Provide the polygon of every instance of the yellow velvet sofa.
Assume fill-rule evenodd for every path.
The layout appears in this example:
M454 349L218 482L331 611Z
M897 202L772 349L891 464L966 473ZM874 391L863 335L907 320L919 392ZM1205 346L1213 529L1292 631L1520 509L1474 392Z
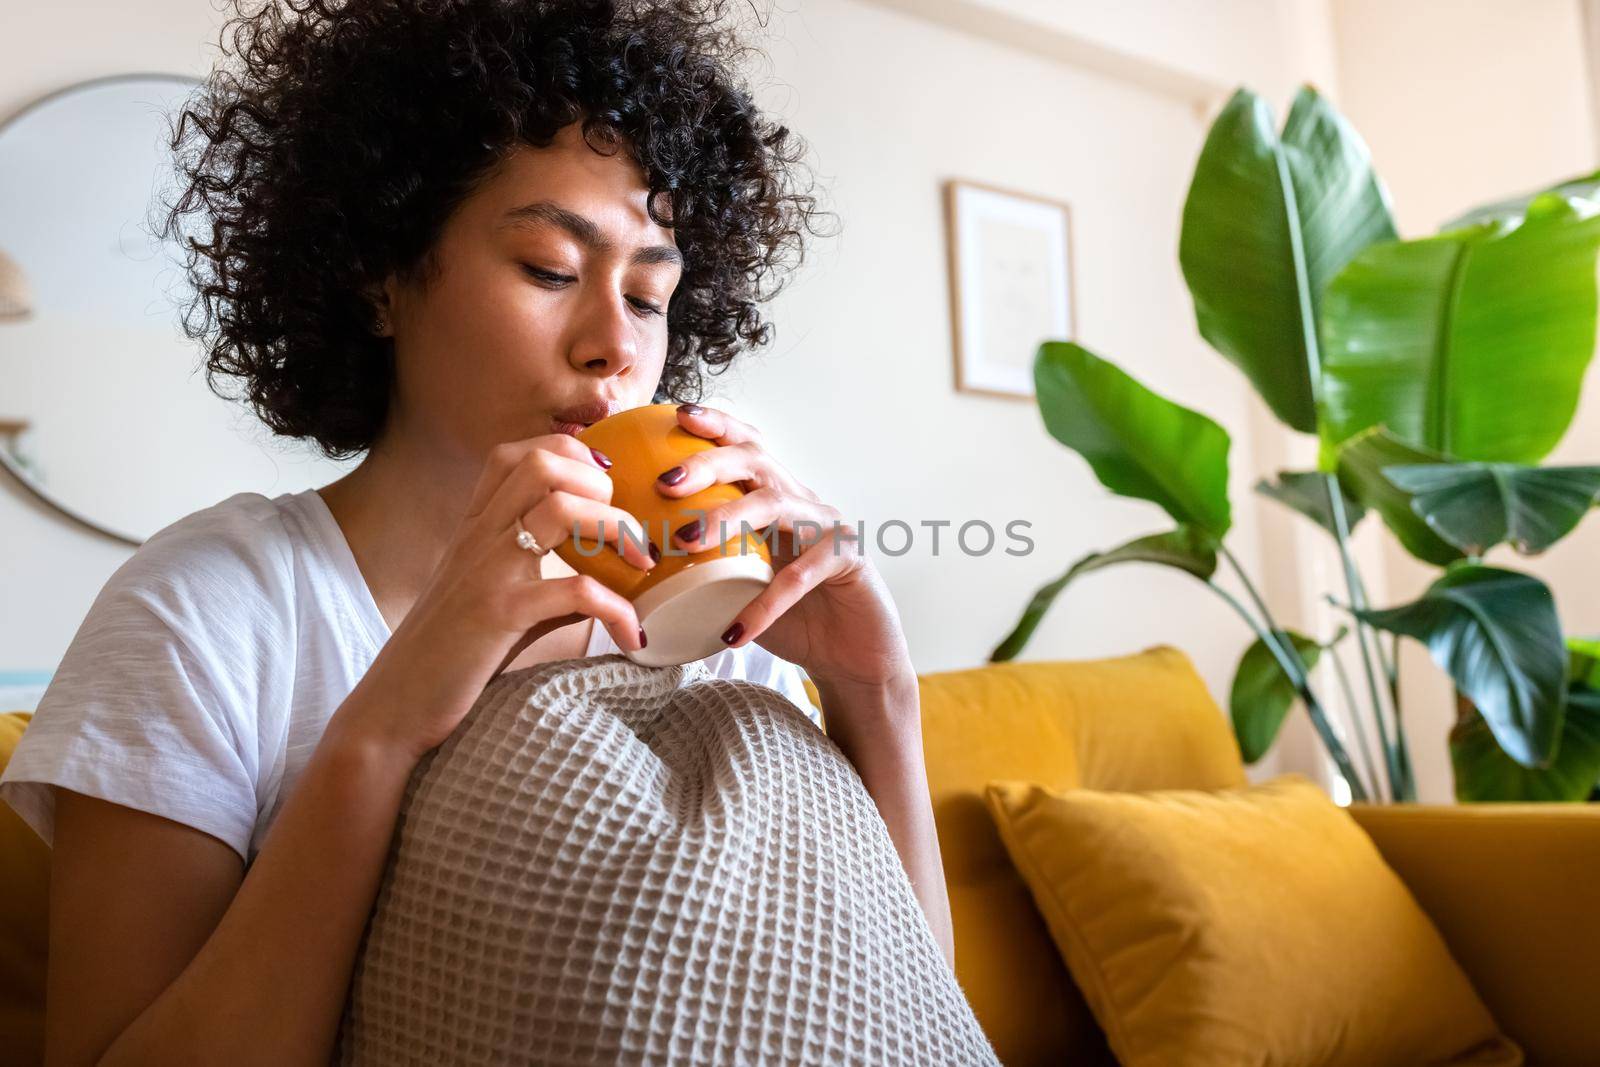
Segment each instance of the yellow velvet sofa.
M1126 790L1229 787L1245 783L1244 771L1225 719L1187 658L1174 648L1156 647L1134 655L1095 661L1008 663L921 677L925 756L954 921L957 977L1007 1066L1115 1063L992 824L983 796L985 783L998 779L1033 781L1048 787ZM1596 1067L1600 1056L1600 806L1501 805L1464 807L1355 807L1355 816L1434 921L1506 1034L1523 1048L1532 1067ZM42 1017L48 854L36 837L0 803L0 1049L7 1064L37 1061ZM0 769L25 725L26 715L0 716Z
M1245 783L1243 766L1226 719L1186 656L1171 647L1156 647L1137 654L1098 661L1014 662L920 677L925 759L953 916L957 977L1007 1067L1113 1064L1113 1059L994 827L983 798L985 783L998 779L1033 781L1053 789L1135 790L1224 788ZM1600 805L1355 806L1352 812L1431 918L1506 1035L1522 1046L1530 1067L1600 1067Z

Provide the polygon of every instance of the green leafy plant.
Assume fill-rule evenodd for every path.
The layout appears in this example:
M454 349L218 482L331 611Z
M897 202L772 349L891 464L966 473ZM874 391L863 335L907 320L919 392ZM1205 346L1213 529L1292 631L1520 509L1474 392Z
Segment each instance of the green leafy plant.
M1459 716L1450 741L1457 796L1463 800L1590 799L1600 782L1600 643L1564 639L1551 592L1538 578L1484 560L1499 545L1525 556L1544 551L1575 529L1600 496L1600 466L1539 467L1570 426L1596 341L1596 259L1600 244L1600 173L1473 210L1430 236L1402 241L1393 226L1388 197L1356 132L1309 86L1299 92L1280 133L1266 104L1246 89L1235 94L1215 120L1199 156L1183 213L1178 255L1203 339L1242 372L1284 425L1317 438L1317 469L1280 472L1255 488L1325 529L1340 553L1344 587L1327 598L1347 612L1349 624L1322 640L1281 627L1225 541L1233 520L1228 488L1230 437L1215 421L1157 393L1079 343L1048 340L1033 361L1038 404L1049 434L1084 457L1107 489L1161 506L1174 527L1086 556L1037 591L991 661L1018 655L1057 596L1084 573L1131 561L1171 566L1210 586L1256 635L1238 665L1229 700L1241 754L1252 763L1267 752L1298 699L1356 800L1414 800L1416 789L1400 707L1398 641L1418 640L1455 684ZM1372 607L1349 544L1351 530L1374 514L1413 557L1444 570L1418 599L1388 608ZM1341 689L1337 722L1312 675L1320 662ZM1234 573L1245 596L1237 597L1216 580L1219 563ZM1360 692L1345 661L1360 662Z

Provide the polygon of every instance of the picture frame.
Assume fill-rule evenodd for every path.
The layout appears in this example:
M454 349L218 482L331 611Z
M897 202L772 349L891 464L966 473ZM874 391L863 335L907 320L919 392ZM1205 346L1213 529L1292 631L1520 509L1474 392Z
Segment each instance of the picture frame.
M1071 207L1067 202L962 179L949 179L944 186L955 383L957 392L1022 399L1034 398L1032 364L1039 342L1074 338L1076 325L1073 271Z

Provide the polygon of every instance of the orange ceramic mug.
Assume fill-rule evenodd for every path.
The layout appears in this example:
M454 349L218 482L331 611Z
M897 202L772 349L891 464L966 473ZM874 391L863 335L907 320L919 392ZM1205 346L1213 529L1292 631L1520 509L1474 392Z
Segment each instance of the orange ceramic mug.
M671 540L673 530L744 494L737 486L721 483L683 497L667 497L656 490L657 477L695 453L716 447L714 442L687 432L679 426L675 404L657 404L625 410L593 424L576 434L579 440L612 459L613 505L633 515L662 556L647 572L622 559L613 546L589 537L567 538L554 552L578 573L591 576L632 603L647 636L647 647L624 655L646 666L668 666L702 659L726 647L720 637L736 616L774 578L768 545L758 532L730 528L725 543L688 554Z

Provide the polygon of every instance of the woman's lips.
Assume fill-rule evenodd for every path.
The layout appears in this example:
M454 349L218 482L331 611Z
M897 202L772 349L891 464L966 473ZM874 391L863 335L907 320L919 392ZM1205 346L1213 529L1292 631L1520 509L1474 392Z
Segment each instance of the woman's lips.
M574 435L596 422L603 420L618 409L614 402L601 400L555 411L550 414L552 432Z

